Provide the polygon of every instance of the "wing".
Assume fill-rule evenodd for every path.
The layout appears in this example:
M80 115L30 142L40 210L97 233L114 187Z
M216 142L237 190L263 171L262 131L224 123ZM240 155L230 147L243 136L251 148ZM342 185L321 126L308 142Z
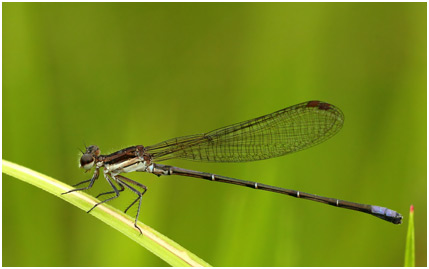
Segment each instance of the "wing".
M214 130L207 133L174 138L145 148L155 161L162 161L174 158L207 162L247 162L272 158L299 151L311 147L324 141L336 134L342 127L344 120L344 116L340 109L330 104L319 101L309 101L280 110L267 115Z

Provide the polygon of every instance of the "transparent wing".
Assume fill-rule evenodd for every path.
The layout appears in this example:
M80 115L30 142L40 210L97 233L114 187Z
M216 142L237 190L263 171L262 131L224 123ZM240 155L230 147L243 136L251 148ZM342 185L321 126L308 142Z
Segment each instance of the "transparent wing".
M342 127L344 120L344 116L341 110L330 104L319 101L309 101L280 110L267 115L214 130L207 133L175 138L150 146L146 147L147 152L151 155L154 161L162 161L174 158L207 162L244 162L260 160L276 157L308 148L324 141L336 134Z

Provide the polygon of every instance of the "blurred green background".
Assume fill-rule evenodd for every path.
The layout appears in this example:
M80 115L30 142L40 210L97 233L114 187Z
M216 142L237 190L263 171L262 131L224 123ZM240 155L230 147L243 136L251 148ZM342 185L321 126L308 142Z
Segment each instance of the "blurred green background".
M78 168L79 150L90 144L97 144L105 154L133 145L150 145L174 137L204 132L275 111L307 100L322 100L340 107L345 115L345 124L340 133L321 145L292 155L258 162L237 164L211 164L171 160L167 164L234 177L341 199L390 207L404 215L404 224L396 226L369 215L275 194L224 184L183 177L158 177L142 173L133 173L128 176L147 185L149 190L144 197L140 220L169 237L214 266L403 266L409 205L415 204L417 266L427 266L427 243L426 66L426 3L3 3L3 158L46 174L69 184L74 184L91 177ZM123 235L81 210L52 195L9 176L2 175L3 266L163 266L167 264ZM123 210L135 197L128 191L111 204ZM94 195L109 190L108 184L101 178L90 193Z

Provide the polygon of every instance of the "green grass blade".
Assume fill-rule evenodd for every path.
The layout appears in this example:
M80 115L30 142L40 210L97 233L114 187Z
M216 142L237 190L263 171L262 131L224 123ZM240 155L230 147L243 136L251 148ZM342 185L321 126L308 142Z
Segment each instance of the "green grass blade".
M408 229L406 242L405 255L405 259L404 266L407 267L415 267L415 243L414 222L414 209L413 205L411 205L410 210L410 212L408 224Z
M90 214L116 229L130 238L156 255L172 266L196 266L200 267L209 265L201 259L178 244L139 221L138 226L142 229L143 236L134 227L134 219L118 210L106 204L102 204L93 210ZM81 192L75 192L65 195L61 194L74 188L57 180L27 168L2 159L2 172L6 174L31 184L59 197L86 211L93 207L99 201L88 194Z

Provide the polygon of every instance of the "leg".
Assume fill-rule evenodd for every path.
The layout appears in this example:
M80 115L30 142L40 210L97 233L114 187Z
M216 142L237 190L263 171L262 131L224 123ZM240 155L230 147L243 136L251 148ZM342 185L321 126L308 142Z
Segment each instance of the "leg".
M84 183L89 182L92 180L90 179L88 180L86 180L78 183L74 185L71 186L75 187L78 186ZM89 171L88 169L86 172L85 170L85 173ZM83 154L83 153L81 150L82 154Z
M87 187L75 189L69 191L61 194L65 194L70 193L72 192L86 190L92 187L95 181L99 176L99 168L96 168L94 172L93 177L89 180L84 181L79 183L73 186L76 186L86 182L90 181L89 185Z
M114 192L116 195L100 202L94 205L91 209L87 211L87 213L91 212L94 208L101 204L109 201L118 197L120 193L119 192L111 180L109 174L105 174L105 177L108 182L111 186L114 191Z
M140 183L134 181L130 179L123 176L118 175L117 177L117 181L124 185L126 187L138 195L138 197L130 206L129 205L125 211L125 213L127 212L129 208L131 208L138 200L139 202L139 203L135 220L134 225L139 231L141 235L142 233L141 229L137 226L138 217L140 212L142 198L143 194L147 191L147 187L144 185ZM123 181L125 181L135 185L143 189L143 192L141 192L132 187Z
M101 193L95 197L97 198L103 195L110 194L112 194L116 192L114 191L108 191L110 192ZM120 192L124 191L124 186L120 184L117 185L119 185L121 189L117 190Z
M75 187L78 186L84 183L89 182L92 180L90 179L88 180L86 180L78 183L74 185L71 186Z
M123 183L125 183L122 181L127 181L127 182L135 185L143 189L143 192L138 192L138 191L134 189L133 192L137 192L142 195L147 191L147 187L144 185L138 182L132 180L123 176L119 176ZM140 195L134 202L125 209L124 213L125 213L140 199ZM130 186L126 186L129 188L130 188ZM126 185L128 184L123 184Z

